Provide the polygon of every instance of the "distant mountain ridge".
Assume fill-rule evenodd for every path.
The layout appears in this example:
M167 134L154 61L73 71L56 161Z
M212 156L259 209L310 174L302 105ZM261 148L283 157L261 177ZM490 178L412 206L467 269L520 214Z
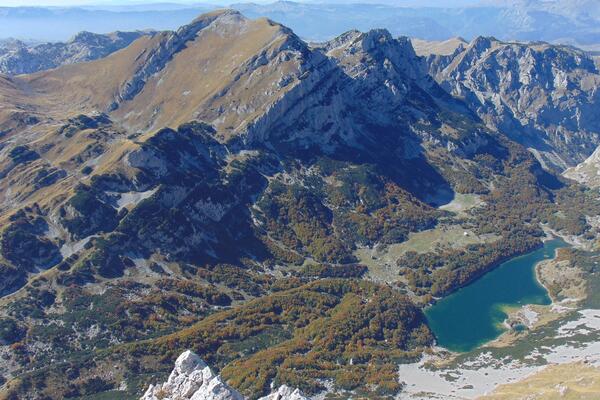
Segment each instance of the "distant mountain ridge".
M452 6L440 6L443 2L431 2L424 5L416 1L400 3L388 2L382 5L372 1L367 4L340 2L320 2L304 3L285 1L263 4L239 2L230 6L252 18L266 17L279 21L292 29L303 39L318 41L329 40L348 30L355 29L363 31L378 28L386 28L395 36L407 36L430 40L443 40L458 36L471 40L480 35L497 37L502 40L542 40L554 43L571 44L592 50L600 46L600 14L597 3L593 0L557 0L552 2L528 1L453 2ZM165 4L153 6L144 4L127 7L45 8L33 7L0 8L0 38L14 36L45 41L52 40L63 40L81 30L104 32L116 30L136 30L152 28L156 30L175 29L188 22L191 16L212 10L215 6L200 4L183 6Z
M426 56L430 74L452 95L462 98L469 106L489 127L503 132L532 150L544 165L561 171L582 161L594 151L600 138L600 120L596 111L600 106L600 72L593 59L585 52L569 46L558 46L540 42L527 43L505 42L489 37L478 37L469 43L456 46L452 54L430 54Z
M115 32L107 34L97 34L83 31L79 33L67 42L62 42L34 44L30 44L17 40L6 40L0 43L0 73L11 75L32 73L57 67L63 65L95 60L106 56L127 46L143 35L150 34L150 32Z

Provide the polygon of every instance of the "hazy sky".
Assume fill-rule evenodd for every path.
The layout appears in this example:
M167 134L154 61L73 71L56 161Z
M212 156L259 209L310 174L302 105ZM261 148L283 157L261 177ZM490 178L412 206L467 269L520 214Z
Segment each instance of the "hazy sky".
M173 3L192 4L196 3L211 4L225 4L230 3L229 1L209 0L193 1L177 0L173 1L167 0L141 0L143 1L135 0L0 0L0 6L33 6L37 5L46 6L68 6L91 5L121 5L136 4L161 3ZM257 0L258 3L265 1Z
M252 2L257 3L271 3L276 0L0 0L0 7L5 6L68 6L95 5L127 5L157 3L203 4L227 5L234 3ZM400 5L410 5L412 6L421 4L445 6L458 6L471 5L480 2L480 0L292 0L297 2L318 3L345 3L374 3Z

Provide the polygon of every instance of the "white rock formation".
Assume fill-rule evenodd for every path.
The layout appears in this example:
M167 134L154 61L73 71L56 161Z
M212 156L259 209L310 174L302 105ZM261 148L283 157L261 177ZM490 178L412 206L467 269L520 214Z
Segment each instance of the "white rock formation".
M175 363L174 369L165 383L157 385L151 385L140 400L244 400L243 396L221 380L220 376L214 374L208 365L196 354L188 350L179 356ZM293 389L284 385L270 395L264 397L258 400L309 400L297 389Z
M155 386L151 384L141 400L241 400L244 399L239 393L224 383L219 376L214 374L208 365L196 354L188 350L181 354L176 361L174 369L165 383Z
M309 400L301 393L299 389L293 389L287 386L283 385L276 391L267 396L263 397L258 400Z

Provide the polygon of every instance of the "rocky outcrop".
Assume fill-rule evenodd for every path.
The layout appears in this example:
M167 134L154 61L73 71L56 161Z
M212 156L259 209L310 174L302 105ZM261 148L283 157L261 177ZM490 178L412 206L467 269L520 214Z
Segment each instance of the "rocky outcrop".
M600 139L600 120L596 111L600 105L600 74L593 60L585 52L566 46L556 46L543 43L508 43L485 37L477 37L464 49L459 48L454 54L427 57L430 72L449 93L465 100L472 110L491 128L504 134L528 147L546 167L561 170L581 162L594 151Z
M218 375L214 374L208 365L197 355L189 350L180 355L176 361L174 369L166 382L155 386L151 384L141 400L182 400L186 399L195 400L242 400L243 398L239 393L224 383Z
M181 354L175 362L175 366L166 383L155 385L151 385L140 400L244 400L243 396L235 390L222 381L198 355L188 350ZM286 386L281 386L277 391L258 400L309 400L297 389L292 389Z
M299 389L294 389L284 385L282 385L279 389L271 394L258 400L309 400L301 393Z
M125 47L146 33L142 32L117 32L106 34L97 34L83 31L66 42L62 42L35 44L30 44L17 40L7 40L0 43L0 73L11 75L32 73L53 68L64 65L94 60L105 57L112 53Z

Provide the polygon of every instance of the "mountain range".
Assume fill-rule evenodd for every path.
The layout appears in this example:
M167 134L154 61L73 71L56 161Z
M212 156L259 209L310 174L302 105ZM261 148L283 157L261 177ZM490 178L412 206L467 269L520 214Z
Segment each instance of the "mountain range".
M478 36L493 36L502 40L543 41L584 47L588 50L597 50L600 40L598 3L594 0L579 0L451 1L437 1L421 2L411 1L387 2L382 0L367 2L326 1L322 2L302 2L280 1L269 4L237 3L229 6L252 18L267 17L285 24L306 40L318 41L329 40L343 32L353 29L364 31L377 28L387 28L395 37L400 35L430 40L443 40L458 36L471 40ZM0 7L0 38L12 37L42 41L63 41L80 31L107 32L118 30L132 31L150 29L157 30L174 29L188 22L193 16L217 8L208 4L144 3L124 6L52 7Z
M29 44L18 40L5 40L0 43L0 73L10 75L31 73L54 68L63 65L94 60L108 55L127 46L144 34L140 32L116 32L104 35L87 32L81 32L66 42Z
M461 44L451 55L429 55L427 61L430 73L446 91L464 100L488 126L505 133L534 151L545 167L555 167L559 171L582 161L580 154L587 154L593 151L598 140L597 133L600 126L594 115L599 99L597 89L600 77L597 65L586 53L575 48L538 43L526 44L500 41L493 38L478 37L469 44Z
M231 9L207 13L174 31L147 32L123 48L98 59L22 75L0 76L0 354L3 398L139 398L151 383L166 381L175 359L185 350L192 350L219 372L219 382L248 398L259 399L281 386L296 388L307 396L330 393L343 397L394 398L402 389L397 363L418 360L435 342L422 308L470 283L506 259L539 248L548 230L591 242L599 230L590 217L600 213L596 192L560 174L590 157L598 145L597 100L598 70L589 54L571 47L537 43L507 42L485 37L441 43L413 42L384 30L350 31L328 41L309 44L284 25L265 18L250 19ZM393 262L380 262L377 257L423 231L458 232L465 246L438 246L394 255Z

